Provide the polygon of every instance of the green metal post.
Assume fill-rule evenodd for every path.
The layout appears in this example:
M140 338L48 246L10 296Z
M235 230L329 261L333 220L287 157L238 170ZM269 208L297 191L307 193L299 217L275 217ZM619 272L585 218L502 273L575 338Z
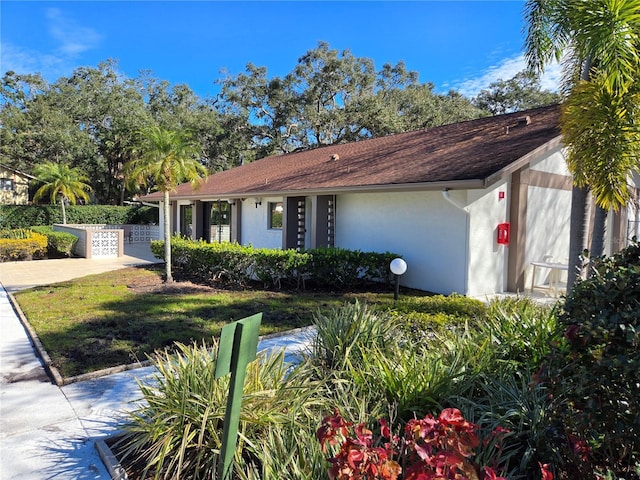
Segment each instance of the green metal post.
M218 480L231 480L233 468L233 458L237 441L243 389L247 365L256 358L259 328L262 317L262 313L234 322L223 327L220 340L216 364L215 379L231 373L229 392L225 415L221 449L219 459L217 476Z

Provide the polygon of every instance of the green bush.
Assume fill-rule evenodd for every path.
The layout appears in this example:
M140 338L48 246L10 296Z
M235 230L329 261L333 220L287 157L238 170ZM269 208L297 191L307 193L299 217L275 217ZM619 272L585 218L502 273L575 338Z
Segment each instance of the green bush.
M243 286L250 282L254 264L253 253L255 249L234 243L208 243L201 240L195 241L178 237L172 237L171 242L172 268L173 266L176 274L202 282L207 283L215 281L234 286ZM164 241L151 241L152 252L159 258L164 258Z
M299 271L308 261L308 255L299 253L292 249L285 250L273 249L257 249L252 252L253 262L253 272L257 278L262 282L265 288L273 287L280 288L284 282L292 283L297 277Z
M394 307L390 311L391 315L402 319L401 325L404 332L413 341L419 342L429 338L433 331L458 324L463 324L473 318L484 318L487 311L486 305L478 300L454 294L450 296L438 295L414 297L410 296L404 296L394 303Z
M306 286L307 281L316 286L341 290L351 289L368 285L372 282L387 282L389 278L389 263L397 254L353 251L341 249L317 249L298 252L294 250L260 249L228 242L218 243L208 243L201 240L196 241L175 236L171 239L172 264L177 274L204 282L218 281L234 286L245 286L256 280L261 281L265 288L280 288L284 285L293 286ZM164 241L153 241L151 245L152 252L159 258L164 258Z
M334 288L339 290L355 288L367 282L379 282L387 284L391 283L392 276L389 269L390 261L400 256L389 252L381 253L335 248L318 248L306 251L311 257L310 262L304 266L303 271L317 286Z
M67 232L54 231L52 226L39 226L37 227L31 227L32 231L43 234L47 237L47 253L49 257L66 256L70 256L73 249L78 240L76 236Z
M367 407L375 416L385 412L402 423L446 407L459 408L486 432L491 432L498 426L507 427L511 432L506 439L501 455L513 471L539 478L538 460L555 461L558 457L550 457L547 446L555 436L548 417L552 408L556 408L559 401L548 395L546 387L530 382L532 377L557 334L555 313L547 308L537 306L525 299L495 301L487 307L463 302L461 297L435 296L408 301L402 308L409 310L407 314L394 310L390 314L401 326L404 319L420 315L442 316L444 324L435 329L430 323L422 334L398 335L396 330L383 341L368 341L367 328L358 327L357 317L348 311L326 314L318 340L327 346L319 350L315 344L311 355L318 355L323 363L335 366L331 375L323 369L324 378L330 375L338 381L348 382L350 395L367 399ZM410 311L408 304L421 305L427 313ZM325 361L327 351L339 353L337 360Z
M397 323L387 314L380 312L376 312L365 304L356 301L331 310L325 314L319 310L313 317L313 324L316 330L311 349L311 358L314 363L325 370L337 370L349 365L355 369L362 364L362 357L365 350L376 349L380 355L388 354L397 335Z
M460 409L468 419L477 424L483 437L499 427L507 427L499 453L491 444L474 461L487 464L498 456L509 466L508 478L540 479L539 462L550 463L559 472L559 453L551 447L558 438L549 417L561 408L563 399L550 394L547 385L530 380L541 354L556 337L554 311L537 307L526 300L503 300L482 308L461 298L436 296L411 300L392 312L376 310L358 302L327 311L320 311L313 317L318 333L305 360L291 371L280 356L265 356L249 366L241 417L241 439L236 456L235 474L238 479L327 479L328 466L313 436L319 420L336 406L356 423L370 423L383 416L401 430L409 420L450 407ZM162 353L153 358L159 375L141 385L145 401L125 428L127 439L120 447L131 457L146 460L140 467L161 478L213 478L229 379L214 379L216 348L178 345L176 354ZM422 342L407 341L397 328L405 309L411 314L410 304L422 307L423 313L456 320L445 328L432 329Z
M14 229L12 230L4 230L0 231L0 261L10 261L21 260L44 257L47 247L47 237L41 234L32 231L28 229Z
M594 478L594 472L605 471L628 478L640 462L640 245L636 242L614 256L595 260L592 269L593 273L589 279L577 283L567 297L560 320L565 338L551 357L547 379L555 395L567 397L567 408L557 411L557 424L563 427L572 448L566 449L568 464L584 478Z
M153 207L97 205L70 205L66 207L67 224L146 224L158 222L158 209ZM49 226L55 223L62 223L62 215L60 207L56 205L0 205L0 217L2 221L1 227L9 229L26 228L33 226Z
M229 386L229 375L214 379L217 346L189 345L177 344L175 353L158 353L151 360L157 371L153 379L139 383L145 404L129 414L129 421L123 426L124 438L116 448L122 452L124 458L138 459L143 478L174 478L207 479L215 478ZM240 414L239 437L234 470L238 478L251 478L249 473L267 469L277 472L279 464L302 464L308 459L292 459L290 449L298 431L313 432L319 415L326 406L319 401L323 394L324 386L284 361L284 353L259 354L257 359L248 365ZM306 472L306 478L322 478L321 471ZM288 443L272 450L265 447L263 442L276 446L281 442ZM305 446L299 445L295 450L305 450ZM283 478L276 475L262 478Z

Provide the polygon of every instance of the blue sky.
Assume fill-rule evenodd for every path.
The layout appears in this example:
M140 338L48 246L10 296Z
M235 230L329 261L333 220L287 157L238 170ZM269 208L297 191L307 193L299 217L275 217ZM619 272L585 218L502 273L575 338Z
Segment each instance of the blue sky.
M186 83L200 96L215 95L218 89L215 83L225 69L231 76L243 71L247 62L267 67L269 76L284 75L292 70L299 57L322 41L339 50L349 49L355 56L373 58L377 70L387 63L405 62L408 69L419 72L421 81L434 83L437 91L445 92L452 88L471 97L498 78L509 79L524 67L522 52L524 37L523 1L508 0L496 1L276 1L24 1L2 0L0 4L0 72L40 73L50 82L80 66L93 66L109 58L118 59L120 72L133 78L142 70L151 70L155 77L175 84ZM557 68L552 68L542 81L545 88L556 89Z

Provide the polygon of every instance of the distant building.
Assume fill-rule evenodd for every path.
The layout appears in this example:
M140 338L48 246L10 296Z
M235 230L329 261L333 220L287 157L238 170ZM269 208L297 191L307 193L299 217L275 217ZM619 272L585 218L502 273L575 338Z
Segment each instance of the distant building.
M0 205L5 205L9 204L16 205L26 205L29 201L29 181L35 179L35 177L2 164L0 164Z

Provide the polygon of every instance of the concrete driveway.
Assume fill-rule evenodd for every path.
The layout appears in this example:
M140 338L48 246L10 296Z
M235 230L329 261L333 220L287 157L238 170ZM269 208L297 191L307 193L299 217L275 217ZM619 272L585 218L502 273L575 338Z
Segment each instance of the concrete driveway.
M22 262L10 262L0 263L0 282L7 292L11 293L36 286L57 283L88 275L101 273L127 267L162 262L152 255L149 243L135 243L129 244L125 242L123 256L114 258L96 258L92 259L80 258L71 258Z

